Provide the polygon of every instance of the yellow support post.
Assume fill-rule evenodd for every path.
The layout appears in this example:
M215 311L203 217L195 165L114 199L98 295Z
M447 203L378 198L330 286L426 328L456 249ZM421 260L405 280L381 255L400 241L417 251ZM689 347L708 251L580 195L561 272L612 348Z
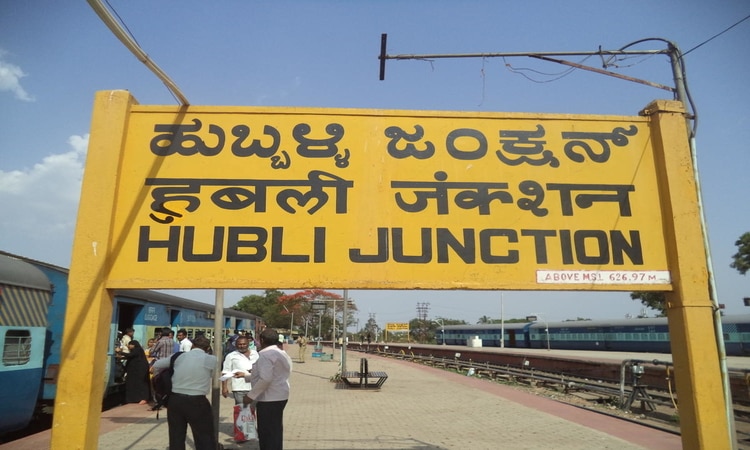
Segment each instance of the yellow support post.
M710 294L707 261L699 210L698 195L686 125L684 105L675 101L654 101L641 114L651 116L651 130L660 183L660 193L665 209L663 213L669 265L674 291L666 293L668 320L677 389L682 443L684 449L706 449L717 450L734 448L726 411L718 348L714 332L713 309Z
M115 206L114 202L121 148L125 134L130 107L137 102L127 91L103 91L96 94L94 105L88 154L86 163L69 276L69 290L63 335L60 367L52 428L51 449L97 449L102 402L106 382L105 375L113 305L112 293L105 288L110 258L115 258L112 242L112 224Z

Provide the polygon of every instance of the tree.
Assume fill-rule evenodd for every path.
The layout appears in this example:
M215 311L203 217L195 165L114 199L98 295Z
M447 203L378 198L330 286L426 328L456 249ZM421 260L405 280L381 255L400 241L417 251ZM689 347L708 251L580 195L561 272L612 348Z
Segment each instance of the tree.
M362 331L361 341L368 341L369 336L369 342L374 342L378 339L380 327L378 326L376 321L374 317L370 317L367 321L363 330Z
M530 321L526 319L528 318L513 318L509 319L504 319L503 322L506 323L527 323ZM493 320L493 323L500 323L500 320Z
M516 319L512 318L508 319L494 319L485 315L478 319L477 324L491 324L510 323L514 323L529 322L525 318L521 319Z
M737 253L732 256L733 260L729 267L734 268L744 276L750 269L750 232L745 232L735 243L738 249ZM632 300L640 300L643 305L659 312L659 316L666 316L666 301L664 293L660 292L634 292L630 294Z
M630 294L631 299L636 300L640 300L643 305L660 313L657 315L661 317L666 316L666 300L663 292L647 292L637 291Z
M268 289L264 291L264 295L251 295L245 296L232 308L262 317L265 323L271 327L284 327L283 322L284 320L279 312L279 299L285 295L284 292L274 289Z
M740 274L745 275L750 269L750 232L746 232L734 243L738 248L738 252L732 256L733 260L729 267L735 268Z
M344 299L341 295L320 289L308 289L293 294L281 296L278 300L279 304L278 309L281 316L286 323L283 328L287 328L292 320L295 326L303 326L307 323L316 333L319 328L324 338L331 338L331 330L333 330L333 309L335 304L336 313L343 311L343 301L332 301ZM357 307L350 300L347 313L347 325L354 324L354 317L353 313ZM313 311L312 302L324 302L326 307L321 311ZM344 329L337 326L339 333Z
M437 342L436 337L440 333L443 326L454 325L466 325L466 321L461 320L438 317L433 320L423 320L416 318L409 321L409 334L412 341L419 343L434 344ZM389 340L396 342L406 340L406 333L393 333L389 335Z
M418 343L427 343L434 340L434 335L437 325L428 320L423 320L416 318L409 321L409 332L411 340ZM400 333L393 333L393 335L402 334Z

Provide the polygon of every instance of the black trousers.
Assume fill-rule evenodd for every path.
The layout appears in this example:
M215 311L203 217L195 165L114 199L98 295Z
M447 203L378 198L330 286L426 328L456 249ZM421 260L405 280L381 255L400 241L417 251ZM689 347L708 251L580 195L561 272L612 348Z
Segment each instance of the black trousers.
M288 400L264 402L257 402L256 406L259 444L260 450L283 450L283 412Z
M187 426L190 425L196 450L216 450L217 444L212 409L206 396L194 396L172 393L170 397L167 413L167 418L169 430L169 450L185 450Z

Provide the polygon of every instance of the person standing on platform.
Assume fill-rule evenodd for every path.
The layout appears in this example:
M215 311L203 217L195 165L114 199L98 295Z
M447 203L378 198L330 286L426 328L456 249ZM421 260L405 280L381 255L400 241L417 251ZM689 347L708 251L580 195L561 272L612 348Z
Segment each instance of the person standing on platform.
M179 342L175 339L175 333L170 328L169 333L169 335L168 335L171 341L172 341L173 349L172 353L176 353L176 352L180 351L180 346Z
M193 344L188 338L186 329L181 329L177 331L176 337L179 343L179 351L186 352L191 350Z
M149 363L149 365L153 363L154 359L154 357L152 356L154 348L156 341L154 338L150 338L147 342L147 348L143 348L147 359Z
M216 356L206 353L210 346L210 341L204 336L200 335L195 337L191 351L184 353L175 360L174 371L172 378L172 391L167 412L167 419L169 431L169 450L184 450L188 424L191 428L196 450L216 450L217 442L212 410L211 406L206 396L210 393L215 366L217 362ZM154 363L154 368L157 373L161 370L169 370L170 358L162 358Z
M297 339L297 343L299 347L298 361L301 363L305 362L306 349L307 341L306 337L304 335L300 335Z
M281 350L277 345L279 341L279 335L273 328L266 328L260 335L261 349L259 353L259 358L250 374L238 373L234 377L242 377L251 382L251 389L242 401L244 405L256 403L258 433L260 450L283 450L283 411L288 401L290 389L289 382L292 366L292 361L285 351Z
M236 350L235 342L236 340L240 335L240 330L236 329L235 329L233 334L229 335L227 338L224 348L224 354L227 355L232 352Z
M129 353L130 349L128 345L132 341L134 333L134 328L126 328L120 342L121 348L120 346L121 353L125 355Z
M249 349L257 351L256 341L255 340L253 336L253 332L251 331L245 331L244 334L248 339L249 343Z
M130 340L129 345L129 352L124 355L125 361L125 371L126 375L125 382L125 403L137 403L141 405L147 404L150 396L149 364L145 354L144 350L138 341L134 340Z
M252 368L259 357L258 352L250 348L249 343L249 338L246 336L238 336L234 344L237 349L226 355L223 365L223 372L228 373L236 370L246 374L251 373ZM229 395L231 382L231 391L234 397L235 405L241 405L244 397L250 390L251 384L243 378L234 378L222 381L222 394L226 399Z

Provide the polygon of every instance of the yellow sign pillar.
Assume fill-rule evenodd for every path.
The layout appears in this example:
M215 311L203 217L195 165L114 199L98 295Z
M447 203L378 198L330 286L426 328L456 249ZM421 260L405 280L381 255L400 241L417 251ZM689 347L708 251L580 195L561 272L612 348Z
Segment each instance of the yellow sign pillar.
M714 337L713 307L709 293L708 269L698 205L698 195L684 117L685 111L681 103L670 101L655 101L642 112L652 117L651 127L660 179L660 195L664 200L667 250L674 291L666 293L668 319L678 396L681 434L684 449L731 449L732 445L725 405L718 349Z
M105 371L113 300L112 295L105 287L111 257L116 259L117 249L111 247L111 227L114 216L113 198L116 190L119 159L111 156L119 153L128 123L127 115L134 100L126 91L98 92L95 100L85 177L83 184L69 278L69 289L61 353L61 360L52 430L51 449L97 449L103 395L106 382Z
M698 199L682 103L655 101L638 117L334 110L140 106L125 90L97 93L69 279L69 293L51 448L96 448L113 301L110 289L256 288L297 283L300 267L308 274L305 287L384 289L388 288L666 291L684 448L691 449L731 449L731 445L714 324ZM490 148L490 136L501 136L500 145ZM251 124L256 133L252 144L246 143Z

